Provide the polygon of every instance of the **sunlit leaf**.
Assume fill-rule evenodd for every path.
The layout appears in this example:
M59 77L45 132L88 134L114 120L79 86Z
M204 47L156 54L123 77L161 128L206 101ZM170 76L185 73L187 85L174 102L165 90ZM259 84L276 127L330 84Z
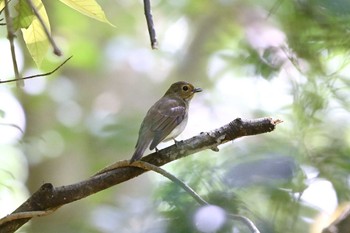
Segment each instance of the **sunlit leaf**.
M30 7L27 2L28 1L19 1L15 6L16 12L17 10L17 15L14 19L14 26L16 30L22 28L28 28L32 22L35 16L34 15L31 8Z
M114 26L111 22L109 22L104 13L104 12L98 3L94 0L59 0L63 3L67 5L73 9L85 15L105 23L111 24L109 25Z
M0 12L4 7L5 5L5 1L4 0L0 0Z
M49 42L46 35L44 30L39 20L35 17L30 25L27 29L22 29L23 37L30 53L37 66L40 66L42 61L48 50L49 46ZM49 31L50 31L50 26L47 14L44 6L41 0L33 0L33 4L34 4Z

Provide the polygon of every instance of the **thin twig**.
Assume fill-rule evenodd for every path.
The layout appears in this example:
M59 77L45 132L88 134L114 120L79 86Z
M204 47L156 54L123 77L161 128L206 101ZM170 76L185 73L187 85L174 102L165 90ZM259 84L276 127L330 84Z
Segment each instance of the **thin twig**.
M24 134L24 132L18 125L10 123L0 123L0 125L13 127L17 129L23 134Z
M232 214L228 214L226 215L234 220L237 220L242 222L249 228L252 233L260 233L260 232L253 222L248 218L244 216L240 215Z
M7 37L10 43L10 47L12 59L13 67L15 75L15 79L17 87L21 87L24 86L24 82L21 79L21 77L18 68L17 61L14 44L14 40L15 36L12 19L9 12L8 6L9 2L5 0L5 5L4 9L6 21L7 31L8 34Z
M132 166L144 169L149 171L151 170L160 174L164 176L183 188L186 192L190 194L200 205L209 205L209 203L207 202L201 197L190 187L176 177L169 173L163 169L147 162L141 161L136 161L130 164L129 160L123 160L115 163L105 168L94 175L94 176L103 174L104 173L108 172L121 167ZM233 220L240 221L244 223L249 228L252 233L260 233L260 232L253 222L248 218L244 216L240 215L232 214L228 213L227 216L228 216Z
M132 166L141 168L145 170L151 170L160 174L166 177L181 187L188 193L201 205L208 205L208 203L197 194L193 189L177 178L163 169L152 164L142 161L136 161L132 163L128 166Z
M122 161L118 161L110 165L109 165L96 173L91 177L93 177L110 171L114 170L118 168L124 167L128 167L130 163L130 160L120 160Z
M44 22L36 7L31 0L27 0L27 2L31 7L33 11L43 28L48 39L50 43L53 48L53 53L58 56L61 56L62 54L61 50L58 47L53 39L47 26Z
M10 221L21 219L24 219L36 217L40 217L48 215L52 213L58 209L59 207L56 208L47 210L39 211L32 211L15 213L8 215L5 217L0 219L0 225Z
M3 9L0 10L0 14L2 14L3 11L3 12L5 7ZM7 0L7 4L9 4L11 2L11 0ZM0 20L1 22L3 19ZM5 0L6 1L6 0ZM5 3L6 3L6 2Z
M156 37L156 33L154 28L153 19L151 11L151 5L149 0L144 0L144 12L146 19L148 30L150 38L151 44L152 49L157 49L158 43Z
M57 67L53 70L49 72L41 74L39 74L28 76L21 78L19 79L22 80L23 80L35 78L39 77L48 76L52 74L58 70L60 68L69 60L74 56L71 56L68 58ZM17 79L12 79L10 80L0 81L0 84L5 83L14 82L12 81L17 81Z
M153 171L162 175L166 177L172 181L180 186L187 192L201 205L208 205L208 203L203 199L190 187L174 176L163 169L147 162L141 161L136 161L130 164L130 160L121 160L123 161L118 161L115 163L111 165L106 167L100 171L95 174L94 176L100 175L107 172L123 167L136 167L141 168L147 171Z

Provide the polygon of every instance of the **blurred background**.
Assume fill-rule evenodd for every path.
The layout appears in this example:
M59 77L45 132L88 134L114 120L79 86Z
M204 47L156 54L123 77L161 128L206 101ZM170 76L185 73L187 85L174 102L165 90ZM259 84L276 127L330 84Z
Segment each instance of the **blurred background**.
M52 215L34 219L17 232L86 232L91 233L132 232L227 232L238 233L251 231L241 222L228 219L224 213L240 214L250 218L263 233L319 232L331 222L331 216L337 208L347 206L350 194L349 178L350 164L350 103L349 98L350 2L346 0L273 0L161 1L151 1L156 32L159 43L158 50L151 50L141 1L120 0L115 1L99 1L113 27L82 15L56 0L44 2L50 20L53 37L64 53L64 57L55 57L50 51L39 71L31 59L19 35L15 45L21 74L28 75L50 71L67 57L73 55L71 60L52 76L26 80L24 89L18 89L14 83L0 85L0 218L13 211L44 183L49 182L55 186L68 185L85 179L105 166L118 160L129 159L133 152L141 122L150 106L162 96L171 83L180 80L188 81L205 90L195 96L191 105L188 125L179 140L219 127L238 117L246 119L270 116L284 121L272 133L243 138L219 147L221 152L204 151L162 167L189 185L213 206L202 208L182 189L161 176L151 172L61 208ZM1 80L14 78L5 27L0 27L0 60Z

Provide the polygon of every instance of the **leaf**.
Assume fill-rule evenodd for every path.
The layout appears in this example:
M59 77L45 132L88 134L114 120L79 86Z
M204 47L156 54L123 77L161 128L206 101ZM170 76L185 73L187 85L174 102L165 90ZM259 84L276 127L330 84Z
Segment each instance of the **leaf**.
M0 0L0 11L2 11L5 6L5 1L4 0Z
M104 13L104 12L98 3L94 0L59 0L63 3L75 10L85 15L105 23L107 23L112 26L115 27L111 22L109 22Z
M42 61L48 50L49 46L49 42L46 35L44 30L39 20L35 17L27 29L22 28L23 37L30 53L37 66L40 67ZM50 26L47 14L44 6L41 0L32 0L33 4L35 5L38 12L42 19L43 19L44 23L50 32Z
M13 23L14 23L15 30L22 28L28 28L32 22L35 16L31 8L28 4L27 1L20 1L15 5L14 9L15 8L18 14L17 15L14 19Z

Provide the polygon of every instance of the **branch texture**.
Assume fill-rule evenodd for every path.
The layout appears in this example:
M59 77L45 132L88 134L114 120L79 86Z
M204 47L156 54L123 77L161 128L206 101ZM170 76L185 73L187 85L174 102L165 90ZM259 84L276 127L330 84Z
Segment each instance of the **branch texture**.
M48 211L59 208L61 206L86 197L115 185L131 179L147 171L143 169L131 166L126 167L119 167L113 170L108 169L78 183L64 186L56 187L49 183L43 185L25 202L15 210L12 214L16 214L24 212L39 211ZM274 130L277 124L281 123L282 121L269 118L263 118L252 120L244 120L237 118L228 124L209 132L203 133L186 140L180 142L176 145L171 146L150 154L141 160L157 166L161 166L167 163L198 152L207 149L218 151L218 146L222 144L233 140L240 137L260 134L270 132ZM31 217L17 218L6 218L0 219L0 232L13 232L31 219Z

